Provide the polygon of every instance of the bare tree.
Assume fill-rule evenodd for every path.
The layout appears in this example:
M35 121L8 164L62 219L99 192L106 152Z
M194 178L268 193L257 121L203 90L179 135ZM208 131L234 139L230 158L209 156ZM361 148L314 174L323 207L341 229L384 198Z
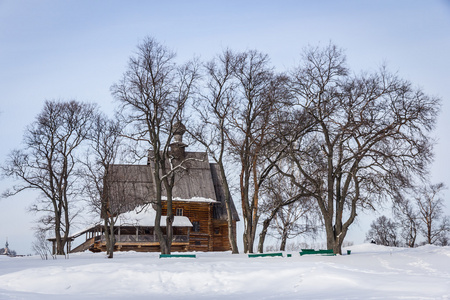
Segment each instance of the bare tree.
M397 235L397 228L398 224L389 219L385 216L381 216L371 223L370 229L366 235L366 240L374 240L376 244L387 246L394 246L396 247L400 245Z
M311 202L312 193L312 189L308 189L309 181L300 173L295 171L297 168L297 164L301 164L302 162L292 160L290 155L300 142L309 154L313 154L313 147L317 146L313 142L309 147L304 138L307 133L314 129L314 121L308 114L301 110L296 110L291 102L285 100L284 105L286 109L277 113L277 121L274 123L275 127L275 138L272 142L271 148L275 149L275 155L268 157L268 161L274 165L275 169L271 170L270 175L262 187L263 195L262 212L265 216L259 238L258 251L262 253L267 232L273 221L285 206L294 205L297 201L302 211L308 214L311 220L316 219L314 217L316 210ZM310 228L310 231L315 231L315 228Z
M128 68L121 81L111 87L112 94L121 104L125 115L124 119L129 121L135 127L129 136L133 140L145 143L150 150L149 159L153 166L156 199L149 199L149 203L154 201L156 207L155 230L159 240L162 253L170 254L172 240L172 224L174 218L172 208L172 191L175 180L175 170L182 162L175 163L174 157L170 155L170 147L172 143L172 137L177 130L182 130L180 123L186 103L192 94L194 83L198 76L196 63L191 62L178 66L175 62L175 53L160 44L155 40L148 37L138 46L136 56L130 58ZM160 225L162 210L162 197L163 187L167 196L167 214L166 223L167 235L164 235Z
M244 252L252 253L259 219L260 189L278 161L282 156L283 152L280 145L274 146L276 138L276 121L279 113L283 111L284 102L286 94L286 77L282 75L276 75L270 66L268 56L256 51L247 51L236 55L236 62L234 66L233 75L237 82L236 86L238 98L229 117L230 130L226 133L230 146L230 151L239 165L239 186L244 224L243 240L244 244Z
M277 214L275 218L275 222L272 226L278 233L281 238L280 251L285 251L287 240L294 238L300 235L313 235L317 233L318 225L315 221L315 215L311 211L314 206L311 202L311 199L306 198L282 207Z
M281 245L280 250L284 251L287 239L295 237L301 234L312 234L317 231L316 216L316 206L309 194L303 192L302 188L292 183L290 178L282 172L278 171L267 180L262 189L262 193L261 214L264 218L261 231L259 235L258 252L262 253L264 249L264 242L269 229L272 228L277 232L276 236L281 238ZM285 166L286 169L290 169L290 166Z
M55 235L56 243L56 254L63 255L65 246L68 241L70 226L78 211L74 205L77 198L76 189L76 178L75 173L77 161L76 153L83 141L87 139L90 132L90 125L94 109L93 105L71 101L46 101L43 109L34 122L26 129L24 137L24 148L20 150L15 150L10 154L6 164L2 169L4 174L19 179L22 183L5 192L3 196L13 196L27 189L38 190L41 196L31 210L45 214L40 220L45 229L52 229Z
M302 62L298 68L292 72L292 83L291 90L300 108L308 113L316 121L315 129L304 136L296 149L292 149L291 157L296 166L295 172L308 180L306 188L313 194L320 209L327 237L327 247L337 253L341 253L341 247L349 228L360 210L373 208L376 203L389 198L393 192L410 184L412 174L423 175L432 156L432 142L429 135L435 124L440 107L440 99L428 96L419 89L412 88L412 84L390 73L384 68L371 74L351 75L345 64L345 57L342 51L332 44L323 49L311 48L306 50Z
M110 172L112 172L113 164L117 163L120 153L122 145L122 128L121 123L118 119L112 120L102 114L97 114L92 125L92 133L90 139L90 146L86 154L86 159L82 162L84 167L80 174L84 180L84 193L89 200L90 207L103 218L107 252L108 258L113 258L114 248L116 242L114 231L114 227L117 219L127 201L116 194L112 195ZM115 191L120 190L116 187Z
M316 214L317 215L315 202L307 194L303 194L301 189L291 183L289 177L285 176L281 173L276 173L267 180L262 190L262 196L261 215L265 217L259 238L258 248L258 252L263 253L265 239L269 228L275 229L275 236L281 238L280 250L284 252L286 245L287 239L295 237L302 234L313 234L317 232Z
M226 160L225 157L228 145L227 134L230 131L229 118L232 112L234 103L236 100L236 83L233 77L234 64L236 63L235 54L228 50L205 65L207 81L206 86L206 94L201 95L193 108L200 114L200 121L195 131L190 134L205 147L212 158L218 165L225 195L225 204L227 213L228 231L229 240L233 254L239 253L236 238L235 228L233 227L231 199L231 195L225 167Z
M421 232L425 237L428 244L435 244L441 242L447 243L448 238L447 236L450 232L450 220L448 216L444 216L443 213L444 203L441 194L445 187L443 183L436 184L428 184L419 188L415 198L419 213L420 220L423 225Z
M48 256L50 255L54 258L52 255L52 250L50 246L50 242L46 239L46 231L38 230L35 233L35 240L32 244L32 248L35 252L37 254L41 257L42 260L48 260Z
M447 233L443 234L440 235L438 239L436 244L440 245L441 246L449 246L450 244L450 235L447 230ZM450 221L448 217L446 219L447 226L450 222Z
M403 239L408 247L415 247L417 238L422 229L420 221L419 213L413 203L407 199L402 197L398 197L394 202L393 212L396 220L401 231L400 235Z

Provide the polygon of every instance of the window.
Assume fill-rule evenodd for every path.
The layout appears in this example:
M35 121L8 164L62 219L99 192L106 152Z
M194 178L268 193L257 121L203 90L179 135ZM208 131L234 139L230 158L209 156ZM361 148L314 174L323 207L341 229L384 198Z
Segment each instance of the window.
M200 230L200 226L199 221L194 221L193 223L192 221L193 228L193 232L199 232Z
M183 208L176 208L176 216L183 216Z
M214 234L219 235L220 233L220 227L215 227L214 230Z

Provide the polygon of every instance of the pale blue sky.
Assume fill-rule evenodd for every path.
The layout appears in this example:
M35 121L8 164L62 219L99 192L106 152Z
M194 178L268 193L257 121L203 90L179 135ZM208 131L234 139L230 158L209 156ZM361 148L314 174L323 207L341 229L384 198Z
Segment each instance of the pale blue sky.
M256 49L269 54L274 65L281 71L294 66L302 49L309 45L326 45L331 41L346 50L349 64L355 72L375 69L385 62L391 70L424 89L426 93L442 97L443 109L435 135L440 142L436 147L436 161L432 168L432 181L443 181L450 187L450 160L447 155L450 144L450 1L438 0L418 1L404 0L356 1L340 0L318 1L114 1L0 0L0 149L0 164L13 148L19 147L25 126L33 121L46 99L73 99L96 102L107 112L111 112L114 106L109 90L110 86L120 78L138 42L149 34L177 52L181 62L196 55L206 60L227 47L236 50ZM11 247L22 253L31 253L33 217L25 211L36 195L28 192L12 198L0 200L0 247L9 238ZM354 225L347 240L362 243L367 227L363 219L359 225ZM5 178L0 183L1 191L13 183Z

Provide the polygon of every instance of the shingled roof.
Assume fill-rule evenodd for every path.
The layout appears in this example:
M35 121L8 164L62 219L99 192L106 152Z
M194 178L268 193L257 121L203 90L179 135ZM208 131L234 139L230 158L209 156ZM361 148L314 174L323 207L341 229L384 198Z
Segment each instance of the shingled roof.
M105 184L110 202L112 214L118 214L133 210L137 206L153 202L155 198L155 192L151 170L147 165L112 165L109 169Z
M185 152L183 159L183 168L177 171L172 195L174 201L179 201L208 202L213 203L213 217L216 219L226 220L227 216L225 204L224 190L218 170L218 166L213 163L209 163L207 153L203 152ZM153 163L151 159L152 152L149 152L149 160L147 165L115 165L111 166L107 182L111 203L117 213L121 213L132 210L137 206L147 203L151 203L155 201L155 189L153 177ZM239 217L233 202L232 205L233 219L238 221ZM163 189L162 194L164 199L166 194Z

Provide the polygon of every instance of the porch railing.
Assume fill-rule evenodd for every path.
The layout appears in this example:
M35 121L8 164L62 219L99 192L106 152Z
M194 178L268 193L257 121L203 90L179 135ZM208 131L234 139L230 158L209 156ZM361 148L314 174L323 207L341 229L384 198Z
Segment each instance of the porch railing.
M134 242L139 243L158 242L157 236L153 235L115 235L116 243L125 242ZM172 241L172 242L187 243L189 242L189 237L186 235L174 235ZM105 242L105 235L101 235L96 237L95 240Z

